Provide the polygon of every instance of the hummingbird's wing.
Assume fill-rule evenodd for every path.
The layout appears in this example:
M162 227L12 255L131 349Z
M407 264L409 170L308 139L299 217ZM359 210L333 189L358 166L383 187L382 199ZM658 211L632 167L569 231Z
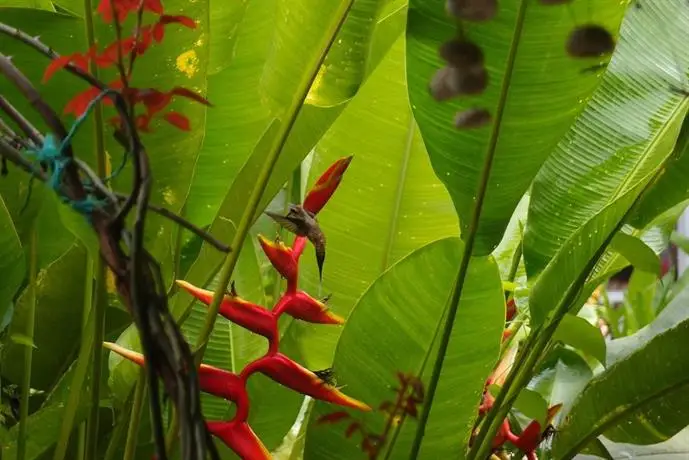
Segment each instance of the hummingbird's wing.
M265 214L272 218L278 224L292 233L299 235L299 230L297 225L293 221L282 215L268 211L265 211Z

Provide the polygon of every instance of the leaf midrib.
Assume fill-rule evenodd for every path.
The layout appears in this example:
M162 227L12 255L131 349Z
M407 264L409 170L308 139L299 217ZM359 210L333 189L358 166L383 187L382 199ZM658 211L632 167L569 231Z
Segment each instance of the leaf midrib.
M398 227L399 213L406 184L408 165L410 160L415 130L415 120L410 108L408 111L409 119L406 142L399 173L396 193L386 239L386 243L380 271L382 273L388 268L396 233Z

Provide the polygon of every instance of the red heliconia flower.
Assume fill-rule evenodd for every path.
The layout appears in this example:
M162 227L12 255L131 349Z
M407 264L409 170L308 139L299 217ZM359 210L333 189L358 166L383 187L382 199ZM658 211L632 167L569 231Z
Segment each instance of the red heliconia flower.
M234 420L229 422L215 421L206 422L209 432L213 435L219 438L242 459L261 460L270 460L272 457L261 441L246 422L239 422Z
M517 436L512 433L508 419L504 419L493 441L492 446L495 450L496 449L503 446L506 441L513 442L517 440Z
M515 317L517 313L517 309L515 303L515 301L513 297L512 297L507 301L506 306L506 321L511 321Z
M225 295L220 307L220 314L229 320L253 332L263 336L273 341L278 336L277 327L277 321L272 312L235 296ZM213 291L205 290L197 287L183 280L177 280L176 283L194 297L206 305L210 305L214 295Z
M534 419L527 426L521 434L515 439L510 442L526 454L535 450L540 444L542 436L541 437L542 429L540 423Z
M297 319L313 323L328 324L344 324L344 319L337 315L329 311L326 305L310 296L301 290L294 293L289 293L284 296L276 306L274 311L278 312L284 312Z
M281 353L276 353L271 355L267 355L251 363L242 371L241 377L247 373L260 372L277 382L300 393L328 402L365 411L372 410L369 406L340 392L337 388L324 382L314 373L296 363Z
M335 191L342 179L344 173L347 169L353 157L349 156L338 160L326 170L316 182L307 195L302 205L304 209L316 215L323 208Z
M228 371L204 364L199 367L199 385L204 392L238 403L238 406L247 406L242 402L248 402L248 397L246 393L244 380L239 376ZM145 357L141 354L111 342L104 342L103 346L112 351L140 366L145 365Z
M117 22L122 23L130 13L135 13L138 9L140 0L102 0L98 7L97 11L101 16L104 22L109 23L113 20L113 6L115 11ZM156 14L161 15L163 11L161 0L145 0L143 5L144 11L149 11Z
M287 279L290 284L296 285L298 273L298 262L292 249L281 242L273 242L267 239L259 233L258 238L262 248L271 263L282 276Z

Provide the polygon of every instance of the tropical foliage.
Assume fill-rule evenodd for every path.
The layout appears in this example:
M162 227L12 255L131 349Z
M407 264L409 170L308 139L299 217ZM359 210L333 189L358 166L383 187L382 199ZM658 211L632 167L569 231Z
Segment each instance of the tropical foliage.
M278 458L282 459L433 458L489 459L679 458L687 454L689 417L686 413L689 276L659 257L670 248L689 250L687 238L673 231L689 200L689 188L683 185L689 168L689 89L686 78L689 8L684 0L253 0L212 2L208 0L0 0L0 392L0 444L2 459ZM622 302L611 301L609 279L624 270L632 272Z

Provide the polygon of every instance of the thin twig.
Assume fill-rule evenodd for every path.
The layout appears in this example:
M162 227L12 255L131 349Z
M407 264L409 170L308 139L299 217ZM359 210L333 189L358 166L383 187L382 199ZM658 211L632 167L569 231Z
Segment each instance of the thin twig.
M42 144L43 137L38 130L36 130L26 118L21 115L4 96L0 95L0 107L17 125L25 134L29 138L36 144Z

